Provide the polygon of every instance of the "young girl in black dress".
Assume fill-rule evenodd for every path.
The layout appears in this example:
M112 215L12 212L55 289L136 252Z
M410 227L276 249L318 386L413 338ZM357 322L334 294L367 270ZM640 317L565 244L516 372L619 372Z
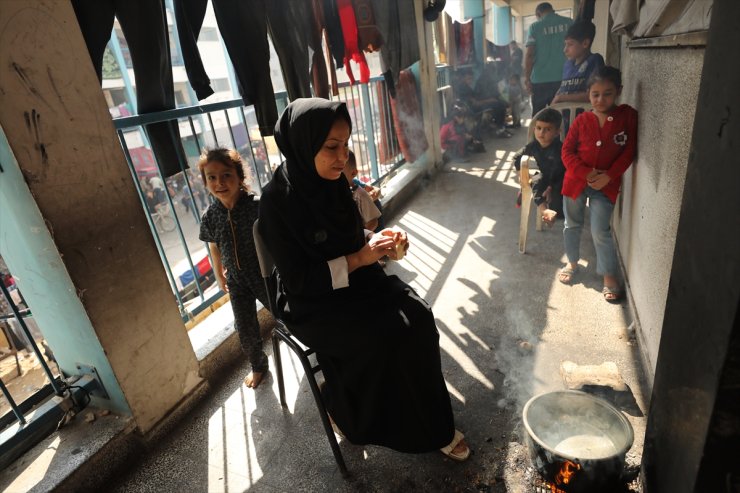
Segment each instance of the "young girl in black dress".
M267 307L266 296L253 241L252 228L258 216L259 201L247 190L241 156L234 150L218 148L204 152L197 165L208 192L216 199L202 215L199 239L208 243L213 263L213 269L220 288L230 294L235 323L242 347L252 366L252 372L245 378L245 385L256 389L268 368L268 358L263 350L256 310L255 298L260 300Z

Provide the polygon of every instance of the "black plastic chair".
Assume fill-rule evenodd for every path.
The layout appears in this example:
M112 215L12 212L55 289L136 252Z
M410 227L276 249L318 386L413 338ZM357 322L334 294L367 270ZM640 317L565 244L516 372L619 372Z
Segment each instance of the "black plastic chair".
M269 309L276 321L272 334L273 353L279 389L280 401L282 406L287 408L280 348L280 341L284 342L298 357L302 365L314 397L317 408L335 459L342 475L346 477L348 473L344 460L335 435L318 385L314 375L322 370L318 363L314 365L309 361L309 356L315 353L312 349L305 347L290 331L286 325L277 315L273 305L274 301L269 282L274 266L274 261L262 239L258 229L259 219L253 224L253 238L261 272L267 294Z

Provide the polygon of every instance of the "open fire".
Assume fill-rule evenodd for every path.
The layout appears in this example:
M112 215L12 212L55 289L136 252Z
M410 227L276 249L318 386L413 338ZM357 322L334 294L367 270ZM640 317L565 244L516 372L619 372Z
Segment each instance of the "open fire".
M554 479L556 482L552 483L540 478L535 478L534 482L535 492L538 493L568 493L559 487L561 485L568 485L576 473L582 469L582 467L579 463L575 463L565 459Z

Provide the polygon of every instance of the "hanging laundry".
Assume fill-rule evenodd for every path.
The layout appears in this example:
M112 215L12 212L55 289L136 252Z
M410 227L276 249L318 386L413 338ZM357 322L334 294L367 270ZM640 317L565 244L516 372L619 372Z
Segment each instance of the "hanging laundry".
M271 40L279 59L282 73L290 101L300 98L311 97L310 85L309 50L309 43L312 26L311 18L313 16L310 3L304 0L299 1L289 0L266 0L268 26Z
M345 48L341 22L337 5L337 0L323 0L324 25L329 43L328 44L335 65L337 69L343 68Z
M455 21L454 23L455 37L457 48L458 65L474 64L475 60L474 37L474 24L472 18L462 23Z
M133 66L136 85L137 113L141 115L176 108L169 43L164 5L162 1L134 0L123 2L112 0L98 0L94 1L73 0L72 4L94 67L102 85L102 71L103 55L114 25L114 17L118 20L127 42ZM144 126L159 168L165 177L171 176L181 171L185 161L185 154L182 145L177 122L160 122Z
M371 0L352 0L356 18L358 30L359 46L361 50L368 52L377 52L383 45L383 39L376 23Z
M197 40L207 8L207 0L173 0L173 4L179 40L187 75L191 86L199 100L203 100L214 93L208 76L203 65L198 49Z
M309 39L309 47L311 51L311 76L314 93L315 96L329 99L329 91L328 68L324 54L322 42L324 30L323 10L321 0L312 0L311 6L312 14L312 18L311 29Z
M277 110L270 72L269 60L270 54L267 36L267 15L264 0L245 2L237 0L211 0L218 27L236 75L239 92L245 105L254 105L256 117L262 136L272 135L277 118ZM174 0L176 9L181 11L180 19L187 19L187 22L178 23L179 39L196 39L206 11L203 6L208 0ZM189 79L193 88L201 81L207 78L196 44L188 56L183 53ZM199 75L194 79L190 78L191 73Z
M395 83L401 70L406 68L419 60L419 44L414 6L414 2L408 1L384 0L372 0L373 11L378 28L385 44L381 49L381 63L382 71L391 95L395 95Z
M395 130L393 126L393 119L390 111L390 101L384 87L380 84L375 84L374 88L376 99L378 102L378 125L380 134L380 138L377 144L377 150L378 162L381 164L387 164L392 163L395 157L394 148L397 144L394 140Z
M345 45L344 60L345 69L351 84L355 83L354 75L348 61L352 60L360 66L360 83L368 83L370 78L369 68L363 52L359 49L358 30L355 14L351 0L336 0Z
M422 112L417 93L417 88L414 76L410 68L400 72L396 86L396 97L391 99L391 106L397 139L406 162L415 162L428 148L428 143L424 129Z

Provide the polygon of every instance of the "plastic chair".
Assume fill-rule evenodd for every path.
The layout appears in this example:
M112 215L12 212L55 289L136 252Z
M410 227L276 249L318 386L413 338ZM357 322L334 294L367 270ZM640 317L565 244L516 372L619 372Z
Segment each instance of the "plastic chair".
M273 330L272 335L273 352L279 389L280 402L283 407L287 407L285 396L285 390L280 349L280 341L284 342L296 355L300 361L309 384L325 431L335 459L343 477L347 476L348 472L328 415L315 375L321 371L320 364L313 365L308 358L316 352L306 347L292 334L287 326L278 316L273 304L273 297L268 280L270 279L274 266L274 262L259 232L258 227L259 219L253 224L253 237L261 273L267 294L269 309L276 321L276 325Z
M528 155L527 158L522 160L520 168L521 204L519 238L518 247L521 254L526 253L526 243L531 205L533 201L533 194L530 182L530 159ZM563 121L560 128L560 133L561 141L564 141L571 123L577 115L592 108L591 104L586 102L567 102L565 103L557 103L546 108L547 109L554 109L560 112L563 116ZM531 119L528 130L527 142L530 142L534 136L534 128L536 120L536 116ZM542 219L538 213L535 220L537 231L542 231Z

